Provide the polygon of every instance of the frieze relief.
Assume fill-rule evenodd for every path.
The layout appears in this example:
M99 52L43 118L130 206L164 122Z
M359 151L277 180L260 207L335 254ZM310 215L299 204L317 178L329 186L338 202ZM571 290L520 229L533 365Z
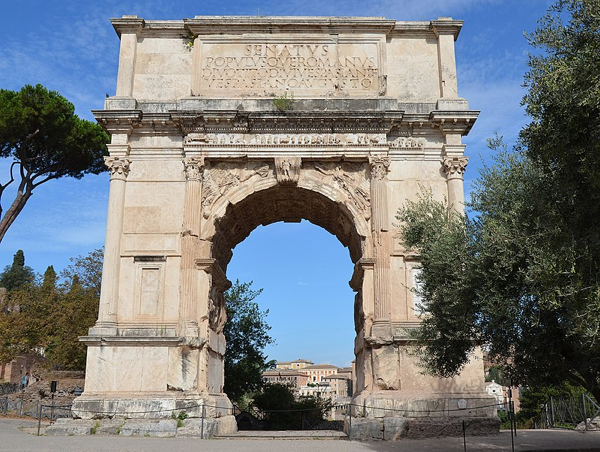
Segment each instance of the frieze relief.
M425 148L427 143L426 139L421 137L417 138L409 136L407 137L402 136L388 142L389 147L392 148L410 149L411 148Z
M322 183L325 185L333 183L346 194L348 201L357 209L363 213L364 217L368 220L371 215L369 185L366 175L366 164L360 163L338 162L319 163L315 162L310 162L302 168L308 172L313 172L313 176L319 177L326 180Z
M225 195L231 188L236 187L254 177L259 178L265 178L269 175L271 168L267 162L250 162L246 163L230 162L223 162L212 165L208 162L205 162L203 177L202 210L204 218L208 218L212 206L217 199Z
M421 137L402 136L389 141L385 134L352 133L346 134L338 134L334 133L326 134L247 134L225 133L189 133L184 140L184 145L189 146L272 146L276 147L305 146L386 146L391 148L406 149L425 148L427 143L426 139Z

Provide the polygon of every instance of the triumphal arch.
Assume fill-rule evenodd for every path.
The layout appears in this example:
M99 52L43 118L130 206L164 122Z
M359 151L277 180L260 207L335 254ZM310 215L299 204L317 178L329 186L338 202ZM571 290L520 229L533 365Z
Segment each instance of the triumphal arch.
M444 380L423 376L412 354L408 331L420 322L413 289L419 258L401 246L394 215L407 199L415 199L423 185L439 199L446 198L452 208L463 208L463 174L467 165L462 137L468 133L478 116L458 94L454 46L463 22L445 18L424 22L408 22L366 17L204 17L172 21L147 21L135 15L112 20L121 43L116 95L106 99L105 109L93 113L112 137L106 162L111 172L108 219L99 319L83 340L89 346L85 390L73 407L75 414L86 419L101 414L146 418L170 416L170 410L185 408L193 413L203 404L210 417L226 419L231 405L223 390L224 325L226 320L223 292L231 285L225 274L234 249L255 227L279 221L296 222L304 218L334 234L347 248L355 269L349 281L354 293L356 375L355 401L365 418L378 423L391 416L416 412L433 416L489 417L484 394L482 361L474 359L458 377Z

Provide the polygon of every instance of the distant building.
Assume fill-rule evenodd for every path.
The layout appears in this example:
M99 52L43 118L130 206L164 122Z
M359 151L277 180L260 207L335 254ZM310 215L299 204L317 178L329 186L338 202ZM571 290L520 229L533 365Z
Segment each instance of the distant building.
M301 387L306 385L307 383L308 376L304 373L295 370L285 369L281 369L277 368L263 372L263 380L269 383L274 383L289 384L293 388L298 389Z
M493 380L485 384L486 392L490 395L494 396L498 405L497 410L507 410L509 401L512 400L514 404L514 410L516 414L520 409L520 388L512 388L511 398L509 395L509 391L511 391L511 388L498 384Z
M349 367L339 368L333 365L327 364L321 364L315 365L310 360L300 359L299 360L287 362L277 362L275 369L267 371L263 373L263 379L269 383L280 383L289 384L294 390L296 397L310 396L315 397L320 397L335 400L351 397L353 393L353 368Z
M298 360L287 362L277 362L276 367L278 369L285 369L283 370L291 369L296 370L305 368L314 364L313 362L303 359L298 359Z
M328 364L322 364L318 365L312 365L301 369L301 372L307 373L309 382L315 383L322 382L324 377L331 375L337 374L338 369L336 366Z

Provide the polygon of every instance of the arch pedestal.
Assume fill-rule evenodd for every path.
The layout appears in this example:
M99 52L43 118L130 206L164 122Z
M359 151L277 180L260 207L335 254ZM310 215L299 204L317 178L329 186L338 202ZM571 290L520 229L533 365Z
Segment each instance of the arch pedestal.
M456 37L462 23L448 19L412 24L369 18L329 18L325 34L320 18L254 18L251 32L244 18L198 18L175 22L148 22L128 16L112 21L122 40L118 96L107 100L104 110L93 112L113 138L108 163L113 170L101 307L98 323L83 340L88 346L85 392L74 402L73 411L78 418L113 417L165 418L178 411L220 419L220 433L232 428L231 403L223 392L224 326L226 319L223 293L230 285L225 273L234 248L260 224L306 219L334 234L347 249L355 267L349 283L356 294L354 299L356 373L354 413L383 426L386 418L416 412L449 418L457 416L488 420L495 414L483 389L483 362L477 357L456 378L443 380L423 376L414 358L408 332L420 323L413 287L419 259L404 249L397 236L395 213L405 201L415 199L422 185L461 209L464 160L461 136L468 133L478 115L451 88L454 68L452 36ZM273 100L280 85L289 91L295 83L292 110L279 111ZM262 63L275 65L272 72L259 70ZM196 36L191 47L180 36ZM219 79L218 70L227 69L228 79ZM308 70L311 64L332 69ZM273 20L283 26L273 30ZM431 71L442 61L443 69ZM403 77L413 84L400 84Z

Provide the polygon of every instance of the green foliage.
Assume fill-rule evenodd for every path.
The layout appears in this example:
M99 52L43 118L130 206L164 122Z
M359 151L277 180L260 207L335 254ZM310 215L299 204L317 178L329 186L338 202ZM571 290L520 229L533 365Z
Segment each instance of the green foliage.
M265 412L265 418L267 425L267 429L274 430L299 430L303 428L303 423L312 423L323 420L326 414L331 408L331 400L312 397L302 397L299 401L295 400L293 391L291 387L287 385L278 383L274 383L265 385L260 393L256 394L252 403L254 407Z
M295 102L293 92L291 92L288 97L288 93L287 91L280 96L273 98L273 105L277 110L281 111L285 111L292 110Z
M583 388L565 382L561 384L552 386L532 386L523 389L520 394L520 410L517 414L517 421L520 426L524 428L533 428L534 421L540 414L544 405L548 403L551 396L556 400L562 397L573 398L577 403L581 403L582 394L586 392Z
M12 160L7 182L0 184L0 201L6 188L16 181L17 185L16 195L11 205L4 215L0 203L0 241L23 208L37 186L49 180L66 176L79 178L88 173L97 174L105 170L102 157L107 153L106 143L110 140L108 136L98 124L81 119L74 113L74 106L57 92L48 90L40 85L26 85L20 91L0 90L0 157Z
M514 382L534 386L556 385L566 381L589 390L597 399L600 395L600 231L597 226L600 215L600 40L600 5L596 1L558 1L529 40L545 53L531 57L526 82L529 91L524 101L532 121L522 132L519 147L510 154L499 136L489 141L490 147L498 153L494 164L484 169L475 186L469 207L474 211L472 218L446 212L446 206L425 195L417 203L408 203L398 216L405 223L402 229L403 240L421 255L423 295L430 313L417 333L423 363L431 373L442 376L453 375L461 369L476 345L485 343L494 362L505 363L503 369Z
M511 385L510 379L505 376L501 366L494 365L490 367L490 368L485 378L485 381L488 382L494 381L500 385L510 387Z
M266 321L268 311L261 311L257 303L253 301L263 290L251 290L251 283L241 283L237 280L225 294L227 317L224 332L227 344L225 358L225 381L224 390L231 400L237 401L246 394L259 390L263 384L262 373L273 365L267 358L263 351L266 346L273 343L273 339L269 336L268 332L271 328Z
M34 278L34 274L33 269L25 265L25 260L23 250L18 250L14 256L12 266L6 266L0 276L0 287L3 287L10 291L18 289L29 283L33 282Z
M177 412L173 411L171 414L171 418L175 420L177 420L177 428L181 428L185 422L182 422L190 416L184 411Z
M507 430L511 428L509 417L509 413L505 411L500 410L499 412L498 410L498 416L501 422L500 429L505 429Z
M100 274L90 274L95 270L100 269L102 255L96 250L88 255L77 258L63 273L67 277L62 283L58 284L56 273L52 266L48 267L42 280L34 281L10 292L0 313L0 362L5 362L22 353L35 353L43 349L45 355L54 367L70 370L81 370L85 369L86 346L78 341L79 336L87 334L88 328L94 325L98 314L99 296L94 285L88 285L82 281L97 281L99 285ZM93 260L101 259L93 265Z
M573 243L560 242L562 235L545 190L547 176L524 155L500 151L495 164L485 169L475 186L471 204L477 215L472 219L448 211L445 203L435 202L427 194L416 202L407 204L397 217L404 222L401 232L406 245L415 249L421 256L422 298L426 300L428 313L415 335L420 344L419 352L423 365L431 374L447 377L458 373L477 345L485 344L494 362L503 363L503 372L516 383L531 385L558 384L565 380L586 387L592 394L599 389L600 362L597 336L600 326L598 311L598 281L587 280L596 287L592 290L579 290L579 275L576 269L579 251Z
M86 255L69 259L72 263L61 272L61 278L67 281L72 281L76 276L83 288L91 290L99 299L100 295L104 249L100 248L92 251Z

